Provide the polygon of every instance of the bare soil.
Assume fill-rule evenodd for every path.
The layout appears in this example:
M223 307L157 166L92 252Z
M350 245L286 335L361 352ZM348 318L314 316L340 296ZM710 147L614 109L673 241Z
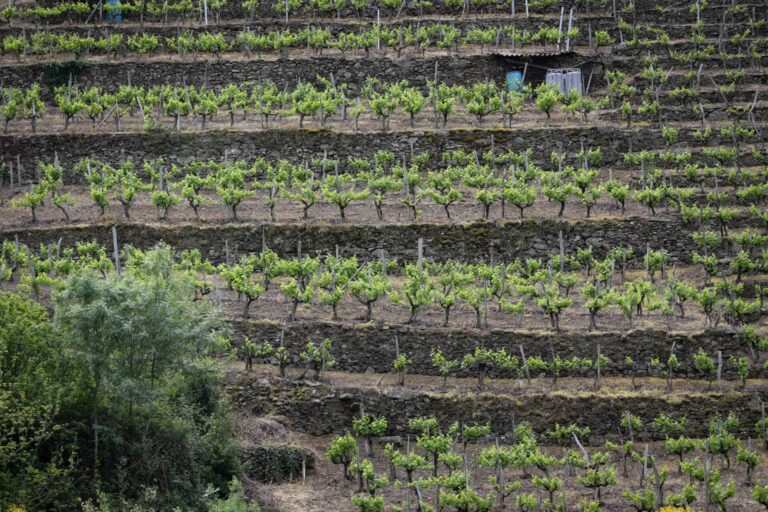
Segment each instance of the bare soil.
M267 510L324 512L330 508L341 511L354 511L349 498L358 492L356 481L343 479L341 466L330 463L324 455L334 436L310 436L293 432L287 426L270 437L257 435L255 442L290 442L311 448L317 455L316 467L303 482L299 476L293 481L268 485L251 482L248 490L267 504ZM514 381L493 381L488 392L521 394L542 392L577 395L584 392L604 394L610 396L634 393L668 396L662 379L637 379L642 389L633 392L627 379L605 379L601 390L594 391L591 379L564 379L557 390L547 389L548 383L536 380L530 385ZM629 459L625 475L621 458L613 454L609 462L617 468L617 485L604 489L601 498L603 511L626 511L632 508L623 496L625 489L639 492L648 487L640 485L642 463ZM730 468L721 457L714 458L714 466L720 470L725 486L732 479L736 484L736 496L728 501L728 511L755 511L751 494L752 486L745 485L746 469L735 461L735 454L731 454ZM641 436L634 448L640 452L647 446L650 454L656 458L658 471L667 470L669 475L665 488L665 494L680 492L689 479L678 473L678 457L667 455L663 443L642 441ZM491 438L469 445L465 454L466 468L472 476L473 487L482 494L494 492L488 480L493 473L477 464L477 454L495 443ZM353 375L330 372L325 377L325 384L349 387L395 387L395 375ZM581 498L591 499L595 495L577 481L583 470L572 473L563 465L551 469L551 475L563 479L566 501L573 509ZM505 470L506 482L520 482L523 492L547 495L532 484L532 476L542 474L534 468ZM414 505L414 492L405 486L400 490L390 485L381 492L387 504ZM690 380L676 381L672 393L684 397L706 391L706 383ZM418 391L435 391L438 378L408 375L405 386ZM392 476L381 444L375 442L371 459L374 463L376 473ZM447 392L472 393L474 382L470 379L450 379ZM548 445L547 438L539 437L544 452L555 457L562 457L568 448L576 451L576 446L560 447ZM242 411L242 422L266 421L281 423L281 418L254 418ZM755 481L764 481L767 474L765 465L761 464L754 473ZM271 367L258 367L255 371L274 379L277 371ZM418 449L415 440L403 435L403 442L430 460L429 456ZM435 489L428 489L424 491L424 500L434 505ZM431 468L414 472L414 479L430 477ZM765 457L765 450L760 441L754 441L751 447ZM586 448L592 454L606 451L604 447ZM685 458L702 457L704 453L697 451ZM447 468L440 463L439 474L447 474ZM399 480L406 480L401 469L396 475ZM454 447L454 453L461 453L461 445ZM251 444L255 439L246 437L243 441ZM502 444L511 441L501 437ZM700 496L696 510L702 505ZM506 501L514 503L514 496ZM404 452L408 446L399 446ZM498 500L494 510L499 510Z
M299 223L307 226L329 224L370 225L386 225L437 224L480 221L519 220L519 211L514 205L506 204L503 218L501 202L492 205L488 219L483 219L483 206L474 200L474 191L463 190L464 199L450 206L451 220L447 218L444 208L426 197L422 201L418 218L414 219L411 210L400 202L402 194L387 194L383 208L384 219L379 221L371 199L352 203L346 210L346 221L342 221L338 207L323 200L319 191L317 203L309 209L309 219L302 219L302 204L287 198L280 198L275 209L276 223ZM102 217L84 186L65 186L61 192L70 193L77 203L67 209L71 220L67 223L62 212L47 200L46 205L36 210L37 225L84 225L97 223L126 222L145 224L179 225L196 224L214 225L232 222L232 209L220 204L220 199L209 191L205 193L208 202L199 208L199 217L195 217L194 212L185 202L170 210L167 219L161 220L157 208L150 203L150 193L139 193L130 210L130 218L126 219L122 206L113 201ZM592 209L590 219L651 218L659 220L680 217L675 212L667 214L662 207L654 218L645 207L628 199L624 216L611 199L603 197ZM586 208L576 200L569 200L562 217L558 217L559 204L540 196L534 205L524 210L524 219L586 220ZM4 187L0 203L0 227L8 229L31 226L31 214L29 208L13 207L10 198L21 198L26 188L16 188L13 195ZM245 200L237 209L237 220L243 223L271 223L269 210L266 204L267 192L257 191L255 195Z
M271 129L325 129L343 133L412 132L416 134L425 131L466 128L489 129L504 129L505 125L501 113L487 115L481 123L474 115L467 113L465 105L457 105L455 112L449 115L446 126L440 113L436 124L433 109L428 106L416 117L411 127L410 116L398 109L384 122L368 111L359 118L356 130L354 117L348 116L345 120L340 112L326 119L324 125L319 116L305 118L302 125L297 115L270 117L268 126L254 115L248 115L244 121L242 111L235 114L235 124L231 125L228 113L222 111L207 120L203 131L202 117L196 118L192 115L181 119L179 131L188 132L219 130L235 130L239 132L253 132ZM610 109L597 109L589 114L587 122L556 109L548 119L531 104L526 104L523 111L512 118L512 129L546 130L551 128L600 126L623 128L628 124L620 120L618 111ZM100 119L94 124L86 117L81 115L72 120L65 131L64 118L51 106L51 112L57 113L37 120L36 134L67 133L114 133L145 132L139 112L121 118L119 128L114 117L104 122ZM169 132L177 132L175 121L172 117L153 115L153 129ZM9 124L8 134L32 134L31 120L18 118ZM707 109L712 111L723 110L729 107L748 107L753 104L749 102L719 103L707 103ZM676 121L668 124L678 128L700 129L701 121ZM659 127L654 120L645 120L638 116L631 124L635 127ZM711 118L707 124L715 130L727 123L723 119ZM763 108L768 102L758 101L755 108ZM749 148L750 144L742 144L745 150Z
M308 218L303 218L303 204L286 197L279 197L274 211L276 223L312 226L329 224L372 225L454 224L464 222L556 219L561 221L620 219L650 219L661 221L681 218L679 212L674 208L659 206L654 213L628 196L623 214L617 203L605 192L587 215L587 208L574 196L568 200L562 216L558 216L561 205L544 197L539 188L536 202L521 213L515 205L500 201L492 205L486 219L483 206L475 198L475 190L460 186L461 199L449 207L450 219L444 207L425 196L420 202L418 218L414 218L412 210L401 201L405 196L402 192L390 193L385 196L383 207L383 220L379 220L372 199L353 202L345 211L345 220L342 220L339 207L323 199L321 191L317 190L317 201L308 211ZM198 216L183 198L178 205L170 209L166 218L162 218L162 212L151 204L151 193L139 192L132 204L127 219L123 207L112 199L103 216L91 198L87 187L83 185L68 185L61 188L59 193L69 193L76 204L66 207L69 222L60 209L52 205L49 198L35 212L37 226L86 225L104 223L131 223L161 225L218 225L234 221L231 208L222 204L220 198L211 190L201 191L206 203L198 208ZM21 198L27 190L27 185L15 186L12 191L6 180L5 186L0 188L0 230L33 226L30 208L12 206L12 200ZM237 223L273 223L267 203L269 192L255 189L254 194L243 201L237 208ZM636 179L634 171L617 171L612 174L615 179L627 183ZM599 183L609 178L603 169L594 183ZM748 213L748 207L733 206L735 213ZM720 186L717 191L727 193L734 191L729 187ZM704 193L712 190L706 186Z

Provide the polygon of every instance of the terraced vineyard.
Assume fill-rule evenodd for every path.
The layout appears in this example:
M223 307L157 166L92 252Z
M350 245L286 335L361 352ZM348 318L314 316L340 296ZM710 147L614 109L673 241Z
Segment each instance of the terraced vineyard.
M11 376L29 371L11 356L0 364L0 499L0 510L501 511L752 511L768 507L768 425L764 403L768 387L768 160L765 85L768 4L759 1L541 0L192 0L50 1L12 0L1 10L0 182L0 321L29 326L0 330L2 358L47 323L63 349L46 348L75 384L36 406ZM546 71L579 68L583 85L567 92L544 81ZM145 301L130 294L143 283L153 291ZM39 354L24 364L48 366Z

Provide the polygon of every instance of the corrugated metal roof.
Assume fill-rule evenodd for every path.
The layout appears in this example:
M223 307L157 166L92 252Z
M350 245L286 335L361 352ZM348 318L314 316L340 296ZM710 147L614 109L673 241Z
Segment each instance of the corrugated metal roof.
M548 57L568 55L574 54L574 51L541 51L537 52L535 51L505 50L501 49L499 50L494 50L491 54L496 56L511 57L521 58L530 57Z

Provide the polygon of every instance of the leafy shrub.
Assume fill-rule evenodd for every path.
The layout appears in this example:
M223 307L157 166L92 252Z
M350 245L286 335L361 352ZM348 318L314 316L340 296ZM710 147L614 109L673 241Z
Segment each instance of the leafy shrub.
M308 471L314 467L315 455L307 448L284 444L266 444L245 450L243 454L243 464L245 473L250 477L263 482L271 483L284 481L302 474L302 461L304 461Z

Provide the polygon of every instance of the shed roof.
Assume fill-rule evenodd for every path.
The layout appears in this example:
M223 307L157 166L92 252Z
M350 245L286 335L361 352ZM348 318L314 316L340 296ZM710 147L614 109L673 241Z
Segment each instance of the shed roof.
M575 53L574 51L552 50L530 51L514 49L499 49L490 53L493 55L505 57L525 58L536 57L549 57L570 55Z

